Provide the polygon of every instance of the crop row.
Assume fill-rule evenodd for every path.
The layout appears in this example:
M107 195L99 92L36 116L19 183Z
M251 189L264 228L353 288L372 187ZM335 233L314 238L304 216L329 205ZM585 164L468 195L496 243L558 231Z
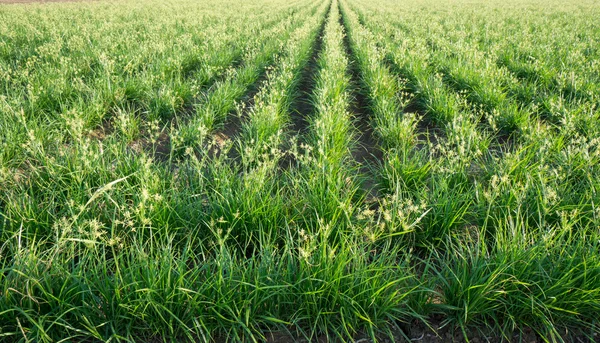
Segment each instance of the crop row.
M411 244L430 246L440 244L426 268L431 268L430 284L443 308L435 309L445 314L446 320L464 328L470 325L495 328L505 332L515 327L532 326L543 336L559 339L557 321L580 327L593 325L598 302L589 297L597 292L598 265L585 262L597 248L596 243L588 239L598 234L595 211L597 182L597 140L590 136L590 125L558 125L535 123L539 113L521 105L522 100L510 89L512 83L501 83L507 71L467 47L455 43L419 20L413 25L383 19L390 13L369 9L370 3L353 1L344 8L371 100L374 130L379 133L386 158L382 174L383 183L397 206L403 202L424 203L427 210L406 238L414 237ZM577 106L592 109L594 104L578 102L564 93L565 101L575 101L564 122L584 120ZM498 139L492 144L492 136L507 130L517 146L512 147ZM491 113L505 122L517 125L496 126L492 120L483 120ZM513 121L516 112L526 120Z

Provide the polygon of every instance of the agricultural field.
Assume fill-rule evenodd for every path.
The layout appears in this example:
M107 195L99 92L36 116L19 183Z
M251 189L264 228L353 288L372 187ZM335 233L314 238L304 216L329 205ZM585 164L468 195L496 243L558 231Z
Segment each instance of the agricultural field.
M600 343L600 2L585 0L446 0L262 0L244 1L153 0L46 2L0 0L0 342L579 342Z

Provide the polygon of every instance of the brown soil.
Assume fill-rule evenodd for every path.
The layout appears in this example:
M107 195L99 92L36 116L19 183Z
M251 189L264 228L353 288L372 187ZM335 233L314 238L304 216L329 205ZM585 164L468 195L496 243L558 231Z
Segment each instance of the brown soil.
M322 20L317 34L312 44L311 54L306 64L300 74L296 95L292 101L290 113L290 134L301 143L302 139L309 130L311 118L316 112L312 98L316 84L315 78L319 71L318 61L323 49L323 38L327 15ZM296 157L288 151L279 162L282 169L291 169L296 163ZM330 13L331 9L326 13Z
M308 131L310 120L310 116L314 114L315 109L311 98L313 94L316 83L315 78L319 70L318 64L318 60L323 48L323 34L326 21L324 19L313 44L311 55L308 61L304 67L300 75L300 79L298 87L298 95L294 100L292 104L291 118L291 130L294 134L299 136L304 134Z
M443 327L439 319L432 319L428 326L419 321L403 325L401 329L395 329L391 331L392 337L384 336L377 337L377 342L384 343L485 343L510 343L514 342L525 343L540 343L547 342L532 329L526 328L520 332L517 331L506 337L499 336L498 334L487 334L483 331L479 332L467 331L466 339L463 333L458 327L450 328L450 325ZM338 343L343 343L339 340L328 340L326 336L320 336L315 338L310 342L303 338L295 337L286 332L274 332L265 334L267 343L323 343L327 342ZM565 332L562 336L563 342L584 343L600 343L600 336L596 333L592 339L584 335L571 332ZM362 333L355 336L351 342L356 343L371 343L375 342L367 335Z
M142 137L135 140L129 144L129 148L134 152L138 154L144 152L149 153L155 160L163 162L167 162L169 160L171 149L171 140L169 135L164 130L158 135L157 140L153 141L147 137Z
M357 138L358 142L357 146L352 153L355 161L359 163L361 174L365 176L361 186L366 193L372 198L379 197L378 187L376 177L372 172L370 167L383 163L383 152L375 135L371 122L373 114L367 96L360 90L364 88L361 80L362 75L350 43L346 26L341 15L338 22L345 30L344 40L343 44L349 59L349 70L351 87L354 98L350 105L350 111L354 119L354 123L358 134Z

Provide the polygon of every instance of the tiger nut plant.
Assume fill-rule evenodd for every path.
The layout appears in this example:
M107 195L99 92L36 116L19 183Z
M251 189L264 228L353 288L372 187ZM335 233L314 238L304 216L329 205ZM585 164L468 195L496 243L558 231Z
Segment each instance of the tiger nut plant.
M527 342L600 342L600 3L594 0L444 0L210 0L38 1L0 2L0 342Z

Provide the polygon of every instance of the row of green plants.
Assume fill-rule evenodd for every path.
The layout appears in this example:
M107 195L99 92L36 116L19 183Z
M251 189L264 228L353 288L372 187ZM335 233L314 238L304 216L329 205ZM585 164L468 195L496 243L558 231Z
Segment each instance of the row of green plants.
M255 47L278 37L302 16L311 4L306 3L280 4L271 12L264 13L258 8L249 5L240 12L223 8L221 17L214 16L211 7L196 7L193 11L183 2L172 8L167 5L158 6L153 12L138 4L128 4L116 8L103 4L87 4L82 7L61 4L43 11L29 13L27 8L9 7L2 11L0 74L1 92L0 109L3 135L0 139L0 158L6 167L19 168L27 155L23 148L31 135L35 135L43 145L59 150L59 144L82 137L104 136L114 131L121 131L133 141L141 132L161 130L174 118L189 116L196 112L194 105L203 100L206 90L241 64L243 59L249 59ZM160 16L166 10L171 16ZM146 27L145 22L153 23Z
M293 35L304 30L302 25L307 15L313 15L318 10L315 4L307 10L291 15L268 32L263 32L257 36L259 40L248 44L253 48L247 52L240 68L230 70L223 79L218 81L204 93L202 98L194 104L196 114L190 118L171 127L170 157L181 157L188 148L204 149L211 134L224 130L226 125L231 126L236 117L229 116L236 111L239 118L244 109L240 108L241 100L245 100L251 92L256 89L261 78L268 78L267 70L275 64L283 46L287 44ZM263 101L259 97L253 99L254 103Z
M183 156L186 150L202 147L207 135L222 126L226 115L235 110L236 102L245 95L273 61L273 55L281 42L285 43L287 32L296 28L306 15L316 8L312 7L289 17L254 39L255 47L248 52L239 66L230 70L207 89L200 93L199 98L194 104L194 112L189 114L181 113L178 118L164 124L148 119L147 114L124 111L91 129L86 129L85 111L64 113L65 120L52 121L47 118L42 120L25 112L8 112L3 127L7 135L5 143L16 149L14 158L7 160L0 169L5 190L5 201L3 208L7 220L6 225L18 225L19 218L25 218L34 223L25 235L32 236L39 234L46 235L57 218L73 214L68 207L61 205L66 200L81 201L90 195L88 191L127 174L114 173L119 177L110 178L112 173L101 175L106 171L114 171L115 162L128 163L121 156L144 153L145 156L132 157L134 165L129 170L130 174L141 164L150 163L154 160L171 162ZM38 192L32 190L50 187L60 181L59 185L69 192ZM111 218L115 215L105 211L106 218ZM203 68L216 67L209 64L202 64ZM44 205L44 211L38 211L40 204ZM273 41L272 37L279 37L282 41ZM105 152L110 152L109 156L103 156Z
M224 288L204 276L217 276L213 269L225 260L203 258L199 246L212 251L204 240L211 235L209 221L205 216L190 217L203 209L206 194L214 194L214 189L208 189L199 197L193 185L194 177L190 170L154 159L152 150L133 151L127 135L117 130L106 137L84 137L80 140L62 140L47 121L40 121L39 131L28 131L28 139L15 158L24 159L25 163L9 159L2 165L0 246L2 295L0 299L0 337L13 341L54 341L68 339L124 340L129 341L152 339L153 335L178 339L205 339L229 332L251 337L267 319L257 318L252 332L239 332L241 327L219 319L220 310L205 312L203 296L196 297L201 306L184 299L187 291L197 283L199 296L203 285L210 292L226 292ZM241 97L269 64L274 62L273 53L282 46L304 44L316 30L317 22L324 14L324 4L317 14L313 5L293 4L303 10L290 16L287 5L282 3L271 12L239 21L237 39L249 47L241 66L229 71L223 81L216 80L212 87L198 94L212 98L197 105L200 109L216 103L214 93L228 94L222 102L229 108L213 108L211 114L218 111L221 121L236 99ZM255 37L246 36L242 32L264 24L266 17L279 18L281 23ZM22 112L19 119L26 129L37 120L32 114ZM43 143L39 134L61 144L57 147ZM203 147L200 136L190 144L192 150ZM218 67L202 60L197 67L206 68ZM288 59L296 57L297 49L290 49ZM232 280L231 289L236 292L240 283ZM215 309L228 306L215 299ZM157 24L173 27L174 23L163 20ZM229 17L224 20L228 27L236 19ZM157 126L152 133L159 137L161 127ZM295 31L293 43L285 37ZM242 8L242 17L253 11ZM146 300L158 295L154 304ZM4 132L16 127L2 126ZM222 298L239 306L234 299ZM119 38L118 32L111 32L113 37ZM186 246L194 248L185 254ZM201 263L206 267L191 268ZM129 131L132 125L123 125ZM155 73L145 75L153 78Z
M522 123L533 127L515 138L515 146L502 146L500 139L492 146L490 136L502 134L483 120L487 111L496 111L499 117L512 115L511 105L519 102L511 92L493 79L498 66L492 61L480 63L469 48L453 42L436 29L437 21L424 22L424 12L414 16L414 21L385 19L390 11L375 10L374 5L363 1L351 1L344 13L357 41L355 45L369 94L376 132L380 132L382 146L388 149L382 177L389 193L420 203L430 210L407 237L408 247L415 247L425 273L424 281L435 295L435 303L423 315L442 313L444 323L456 324L466 333L483 329L506 335L508 341L512 332L530 327L548 341L561 341L568 330L574 328L592 333L597 331L599 265L597 261L598 236L597 195L597 140L568 126L557 127L533 123L535 116ZM459 84L459 72L468 72L470 77L464 88ZM419 123L432 121L440 130L432 135L427 126ZM486 101L485 93L500 96L498 101ZM398 9L399 18L415 15ZM576 110L566 115L580 115Z

